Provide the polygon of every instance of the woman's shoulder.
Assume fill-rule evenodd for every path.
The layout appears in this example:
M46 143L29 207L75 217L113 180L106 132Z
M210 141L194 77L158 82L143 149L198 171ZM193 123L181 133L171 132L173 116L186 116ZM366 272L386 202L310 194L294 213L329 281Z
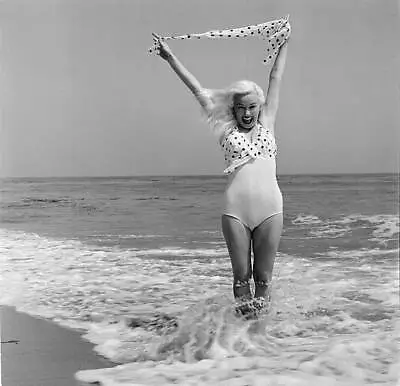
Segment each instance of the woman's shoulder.
M235 127L230 126L226 126L222 124L221 126L216 125L213 130L218 139L218 142L221 144L229 138L232 133L234 133L235 129Z

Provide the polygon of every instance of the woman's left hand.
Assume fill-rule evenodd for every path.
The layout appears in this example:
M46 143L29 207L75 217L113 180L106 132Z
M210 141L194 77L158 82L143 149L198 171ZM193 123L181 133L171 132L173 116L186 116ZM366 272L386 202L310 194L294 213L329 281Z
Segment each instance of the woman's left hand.
M157 39L158 47L158 55L165 60L169 61L168 60L173 56L173 54L171 50L167 44L162 40L161 36L155 33L152 33L153 37Z

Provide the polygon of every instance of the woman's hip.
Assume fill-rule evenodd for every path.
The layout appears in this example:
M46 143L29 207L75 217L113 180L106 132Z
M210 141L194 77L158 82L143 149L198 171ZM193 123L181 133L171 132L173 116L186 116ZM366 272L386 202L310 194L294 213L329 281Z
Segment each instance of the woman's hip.
M248 193L227 191L224 196L223 209L222 213L224 214L236 216L240 218L251 217L267 217L275 213L279 213L283 211L283 200L282 193L277 185L276 188L268 190L267 192L252 192Z

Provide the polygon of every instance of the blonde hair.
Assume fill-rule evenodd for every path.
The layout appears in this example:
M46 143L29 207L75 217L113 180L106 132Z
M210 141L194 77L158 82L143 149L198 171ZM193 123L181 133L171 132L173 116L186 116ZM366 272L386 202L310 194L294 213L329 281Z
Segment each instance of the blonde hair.
M232 84L225 89L207 90L207 94L211 99L213 103L210 111L208 111L208 121L210 124L215 135L221 140L223 134L229 129L235 127L237 123L233 112L234 98L239 95L241 96L251 94L255 95L258 99L259 104L262 105L265 103L265 97L263 91L255 82L247 80L241 80Z

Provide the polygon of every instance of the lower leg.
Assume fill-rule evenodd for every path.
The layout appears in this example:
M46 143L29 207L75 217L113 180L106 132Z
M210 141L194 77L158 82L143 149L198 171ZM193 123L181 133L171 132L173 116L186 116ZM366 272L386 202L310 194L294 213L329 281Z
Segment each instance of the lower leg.
M271 284L276 253L278 249L283 225L283 214L277 214L267 219L256 228L253 232L254 265L254 274L253 274L255 285L255 297L270 300Z
M264 298L269 299L270 295L270 288L272 280L274 263L275 261L276 252L270 251L263 254L263 259L258 258L256 264L256 258L255 260L253 276L255 287L255 297L260 297Z
M260 297L265 299L270 300L270 285L271 281L263 280L257 280L255 277L254 281L255 285L255 297L258 298Z
M253 296L252 295L250 287L249 279L245 280L239 280L234 278L233 287L233 294L235 299L249 299Z
M252 297L249 281L252 275L251 266L251 231L246 227L237 219L231 216L223 215L222 218L222 229L227 245L231 261L233 274L233 294L236 299L248 298Z

